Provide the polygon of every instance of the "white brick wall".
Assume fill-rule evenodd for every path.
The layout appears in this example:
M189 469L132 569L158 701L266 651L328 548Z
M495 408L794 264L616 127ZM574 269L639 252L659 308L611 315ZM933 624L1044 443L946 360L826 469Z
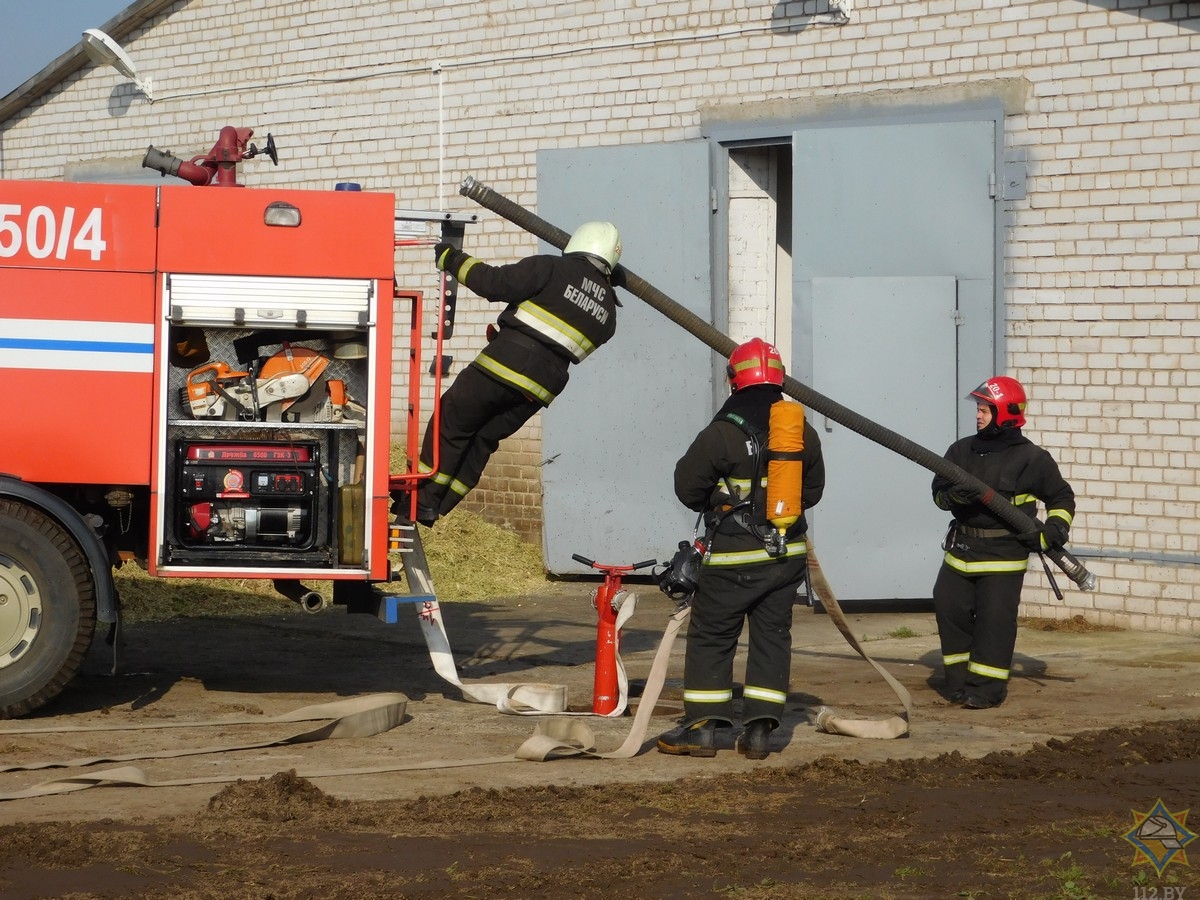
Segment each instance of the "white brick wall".
M725 331L733 341L740 343L755 336L774 341L774 318L776 302L776 203L778 187L775 183L774 156L760 150L730 153L729 180L728 296L729 318Z
M1055 452L1081 497L1074 544L1111 554L1087 563L1101 578L1101 591L1054 601L1036 572L1026 593L1028 611L1052 616L1076 612L1130 627L1197 632L1200 531L1195 518L1200 457L1200 295L1194 275L1200 264L1200 4L1141 1L1090 3L1079 0L858 0L849 26L816 25L825 0L769 4L742 0L587 0L572 4L358 0L312 0L303 4L193 0L123 43L156 88L153 105L132 94L110 70L88 69L0 128L0 175L57 178L69 163L121 156L138 160L148 143L182 154L205 152L225 123L276 134L282 165L247 165L246 182L317 187L348 179L396 194L401 207L466 209L456 185L468 173L535 210L537 149L697 139L704 116L713 111L739 114L872 93L893 107L934 88L973 87L985 92L1000 79L1022 79L1028 94L1005 122L1007 150L1028 159L1028 199L1011 204L1004 270L1009 369L1030 391L1031 436ZM502 263L536 250L534 238L488 216L469 240L478 255ZM467 360L494 311L463 292L455 354ZM433 291L434 277L424 253L403 252L397 268L406 285ZM734 324L749 329L758 311L733 309ZM537 448L536 421L513 444Z

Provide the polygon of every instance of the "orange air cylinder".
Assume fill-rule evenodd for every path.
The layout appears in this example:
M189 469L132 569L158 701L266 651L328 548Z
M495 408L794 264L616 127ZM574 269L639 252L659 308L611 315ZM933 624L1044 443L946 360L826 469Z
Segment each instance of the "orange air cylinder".
M804 407L799 403L781 400L770 407L767 455L766 518L781 534L798 520L803 511L802 496L803 464L799 456L804 447L804 430L805 416Z

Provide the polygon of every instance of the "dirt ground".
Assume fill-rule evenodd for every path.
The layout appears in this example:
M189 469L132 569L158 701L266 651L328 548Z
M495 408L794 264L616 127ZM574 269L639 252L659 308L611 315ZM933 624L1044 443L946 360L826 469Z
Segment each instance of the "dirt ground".
M282 606L278 615L149 622L127 628L124 674L113 676L111 650L97 640L81 678L51 707L28 720L0 723L0 767L64 761L72 765L0 772L0 793L120 766L137 766L150 782L209 780L175 786L113 786L0 802L0 897L343 898L408 897L921 897L1200 898L1200 882L1181 848L1160 873L1124 837L1159 800L1182 826L1200 802L1200 641L1188 636L1022 627L1009 700L999 709L967 712L940 699L936 629L930 612L852 612L848 618L863 646L911 691L914 705L910 736L896 740L863 740L819 733L812 722L819 704L850 716L885 717L900 709L889 687L847 645L826 616L798 606L788 714L767 761L748 761L732 750L732 733L715 759L670 758L653 750L653 735L672 726L681 709L682 638L642 752L627 760L574 758L531 763L512 755L538 722L471 702L435 673L411 608L392 626L336 608L314 616ZM587 583L563 582L538 595L444 607L446 625L461 679L565 684L573 710L591 710L596 622ZM374 735L171 757L172 750L278 740L321 723L192 724L217 720L278 717L305 705L396 691L407 697L402 724ZM622 634L622 654L631 679L644 679L672 606L655 589L639 584L640 608ZM584 716L601 752L620 745L633 719ZM74 765L95 756L139 756L135 761ZM79 730L30 734L29 727Z

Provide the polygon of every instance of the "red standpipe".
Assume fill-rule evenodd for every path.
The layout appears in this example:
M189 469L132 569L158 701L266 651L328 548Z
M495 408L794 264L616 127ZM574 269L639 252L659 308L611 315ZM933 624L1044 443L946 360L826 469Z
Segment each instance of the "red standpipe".
M617 614L612 602L621 582L620 573L607 570L629 567L597 567L606 572L604 582L597 588L596 605L598 616L593 693L593 714L607 715L615 710L619 701L619 689L617 669L617 655L619 648L619 634L616 624Z
M622 586L622 576L627 573L656 564L656 560L647 560L630 565L615 565L601 564L578 554L573 554L573 559L603 573L605 581L597 588L595 604L598 616L593 693L593 714L608 715L617 708L620 698L617 659L620 635L616 625L617 611L612 602Z

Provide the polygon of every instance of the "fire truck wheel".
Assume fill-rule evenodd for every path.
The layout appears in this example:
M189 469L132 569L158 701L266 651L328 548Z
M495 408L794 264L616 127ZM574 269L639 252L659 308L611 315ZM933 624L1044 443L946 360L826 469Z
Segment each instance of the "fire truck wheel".
M0 719L20 716L52 700L76 674L89 647L95 627L96 614L94 585L84 554L70 535L52 519L25 504L0 499Z

